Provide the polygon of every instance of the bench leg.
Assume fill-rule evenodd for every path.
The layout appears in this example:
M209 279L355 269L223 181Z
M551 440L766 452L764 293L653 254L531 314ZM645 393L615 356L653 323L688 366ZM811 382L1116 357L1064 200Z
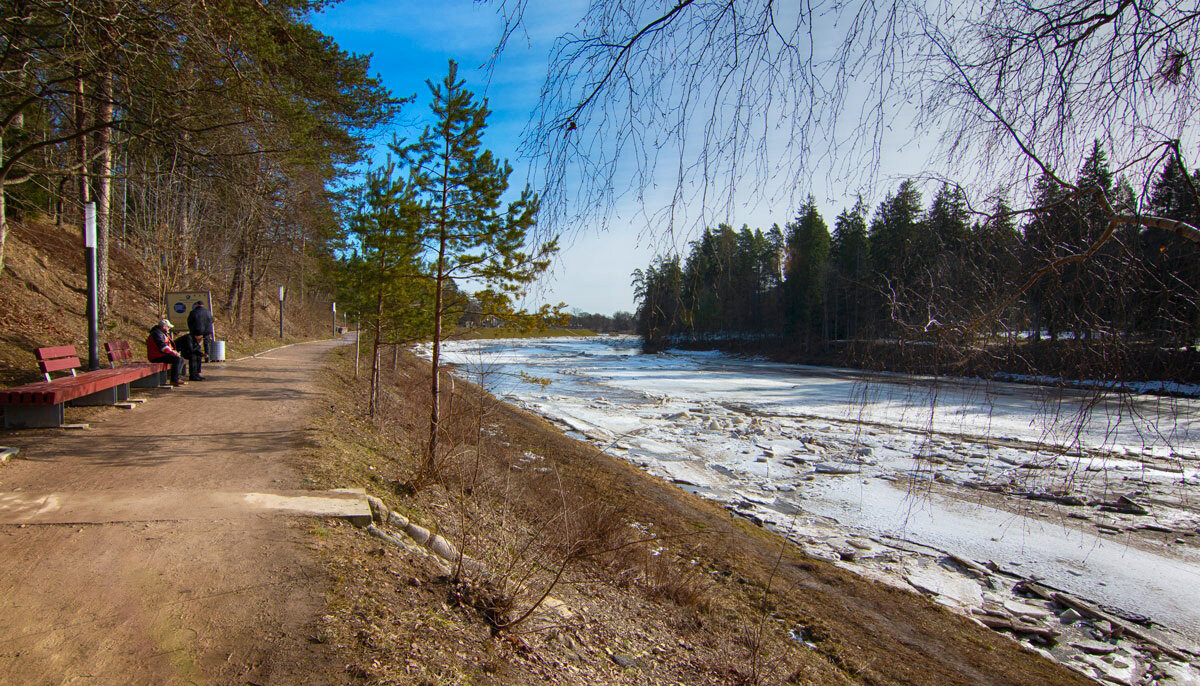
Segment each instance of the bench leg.
M156 372L131 383L132 387L137 388L157 388L163 384L164 372Z
M91 394L83 396L70 402L72 406L90 406L111 405L124 400L128 398L128 388L126 384L121 385L106 389L101 390Z
M63 422L63 403L52 405L7 405L3 406L4 424L5 429L36 428L54 428L60 426Z

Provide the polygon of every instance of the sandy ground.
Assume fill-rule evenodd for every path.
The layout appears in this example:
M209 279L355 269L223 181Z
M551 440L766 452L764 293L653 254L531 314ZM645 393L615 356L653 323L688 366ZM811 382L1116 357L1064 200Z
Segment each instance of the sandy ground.
M273 684L334 683L344 680L330 648L310 640L329 584L304 540L307 521L239 510L198 516L181 503L177 517L131 508L126 521L48 525L0 524L0 683L26 684L205 683ZM133 410L70 410L67 421L90 421L91 429L0 432L0 445L20 447L19 457L0 467L0 495L32 493L88 494L144 492L149 499L173 492L274 490L302 488L292 457L306 445L306 418L320 395L312 381L323 354L339 342L331 341L292 346L239 362L205 366L205 380L178 389L135 392L149 400Z

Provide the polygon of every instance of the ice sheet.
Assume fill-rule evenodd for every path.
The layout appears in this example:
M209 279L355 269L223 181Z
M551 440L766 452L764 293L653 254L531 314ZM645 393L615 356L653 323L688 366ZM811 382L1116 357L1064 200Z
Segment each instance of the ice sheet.
M1064 525L972 503L972 488L1038 496L1067 490L1113 498L1120 494L1156 496L1153 521L1168 528L1195 529L1200 447L1200 404L1197 400L1094 393L972 380L954 380L780 364L707 353L638 354L638 340L628 337L458 341L445 346L445 359L457 366L457 372L528 408L558 420L598 446L655 474L782 528L795 526L798 512L833 518L848 530L868 535L896 535L975 558L1022 566L1027 572L1099 601L1154 615L1156 619L1200 638L1200 581L1194 549L1139 549ZM934 483L954 497L933 494L915 500L894 482Z

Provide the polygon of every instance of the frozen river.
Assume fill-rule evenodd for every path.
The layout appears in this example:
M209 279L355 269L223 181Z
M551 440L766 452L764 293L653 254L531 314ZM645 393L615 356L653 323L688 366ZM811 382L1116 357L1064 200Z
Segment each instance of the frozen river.
M993 382L933 379L771 363L703 351L642 355L635 338L604 337L457 342L447 345L447 361L496 394L553 419L610 453L784 532L812 552L825 543L836 560L839 543L828 532L831 525L857 540L904 540L999 566L1089 599L1152 618L1194 639L1200 638L1200 560L1197 549L1200 437L1200 401L1144 396L1100 395Z

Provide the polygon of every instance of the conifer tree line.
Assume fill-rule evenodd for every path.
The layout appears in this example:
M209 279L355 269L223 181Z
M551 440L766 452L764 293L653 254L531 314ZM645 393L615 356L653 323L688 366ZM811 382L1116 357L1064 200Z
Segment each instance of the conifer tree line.
M596 333L631 333L635 331L635 317L633 313L626 311L618 311L610 315L575 310L568 316L568 323L569 327L587 329Z
M670 345L767 338L779 339L777 347L800 355L828 350L830 344L860 341L933 341L950 328L972 328L984 343L1039 341L1117 341L1168 347L1194 346L1200 331L1200 245L1164 228L1133 222L1117 224L1111 238L1104 237L1112 214L1154 216L1195 225L1200 218L1200 172L1188 172L1175 155L1162 165L1144 197L1138 198L1129 183L1113 174L1101 145L1096 142L1076 173L1075 193L1049 172L1036 182L1027 210L1015 213L1003 195L988 200L986 207L972 208L960 187L942 183L927 205L916 182L906 179L871 211L861 199L827 224L811 196L790 223L764 231L720 225L693 241L686 255L662 256L634 274L638 330L647 349L656 350Z
M368 58L347 53L308 23L308 15L326 3L313 0L215 0L199 3L164 0L4 0L0 5L0 268L10 220L43 217L62 225L79 226L84 203L96 202L101 315L108 313L109 251L122 245L157 272L157 291L192 286L198 278L215 282L226 295L218 307L245 321L257 290L283 283L301 297L332 292L321 267L332 262L339 220L334 188L365 150L363 134L391 119L400 105L368 71Z

